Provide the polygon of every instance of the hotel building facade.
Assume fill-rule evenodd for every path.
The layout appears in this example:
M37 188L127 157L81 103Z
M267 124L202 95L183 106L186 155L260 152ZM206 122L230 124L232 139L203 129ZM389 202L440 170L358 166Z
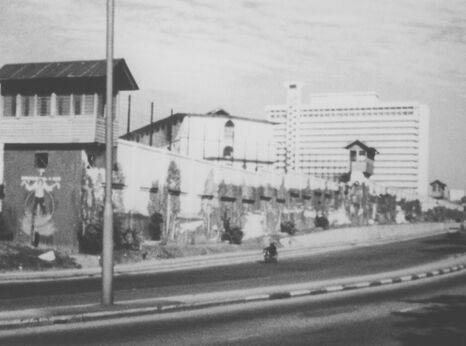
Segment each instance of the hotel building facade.
M309 104L301 101L302 83L286 83L287 93L287 103L283 105L273 105L265 107L268 120L275 123L274 136L277 160L276 168L283 171L294 170L336 180L340 175L349 171L350 160L348 150L344 147L358 139L379 152L374 164L374 174L370 179L383 186L404 189L424 195L428 193L429 108L425 105L412 101L390 102L381 102L375 92L331 94L311 94Z

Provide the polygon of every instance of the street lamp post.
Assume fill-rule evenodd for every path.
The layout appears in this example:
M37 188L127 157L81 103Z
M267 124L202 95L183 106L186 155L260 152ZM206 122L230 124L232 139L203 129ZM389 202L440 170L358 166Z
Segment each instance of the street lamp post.
M114 0L107 0L107 22L106 45L106 139L106 173L104 214L102 256L102 295L101 300L102 304L107 306L113 304L113 220L112 197L112 173L113 159L112 155L113 147L113 34L114 4Z

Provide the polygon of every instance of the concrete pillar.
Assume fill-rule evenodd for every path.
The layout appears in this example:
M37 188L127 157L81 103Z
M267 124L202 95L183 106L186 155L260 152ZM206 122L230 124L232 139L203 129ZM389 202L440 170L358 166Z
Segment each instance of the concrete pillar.
M2 142L0 142L0 185L3 185L4 185L4 149L4 143ZM0 212L2 212L2 203L3 201L0 197ZM3 190L4 188L4 186L3 186Z
M51 95L50 108L50 115L53 116L57 115L57 97L56 93L52 93Z
M3 103L4 99L3 101L4 98L1 93L2 88L0 83L0 117L3 117L4 112Z
M18 117L22 116L21 115L21 95L17 94L19 95L16 95L16 112L15 116Z
M34 95L34 101L33 110L33 114L31 115L36 116L37 116L39 112L38 111L38 95Z
M98 94L96 93L94 93L94 103L93 112L94 116L97 116L98 110Z

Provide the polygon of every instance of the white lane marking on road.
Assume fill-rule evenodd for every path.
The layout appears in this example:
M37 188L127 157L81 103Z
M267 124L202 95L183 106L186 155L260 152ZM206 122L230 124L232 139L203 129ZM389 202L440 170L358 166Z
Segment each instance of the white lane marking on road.
M262 300L269 299L270 297L270 295L268 294L264 294L260 295L256 295L250 296L245 298L245 301Z
M343 286L341 285L336 285L334 286L330 286L325 288L326 291L327 289L327 292L332 292L339 291L343 290Z
M310 295L311 291L309 290L295 290L290 292L290 296L295 297L295 296L299 296Z
M384 285L385 284L389 284L393 283L393 279L384 279L380 280L380 283Z
M161 311L174 309L180 306L179 304L175 304L171 305L165 305L160 307L160 309Z
M413 311L417 309L417 307L409 307L411 308L407 308L396 311L396 312L401 313L407 313Z
M369 282L361 282L359 283L347 285L347 287L356 288L364 288L369 287L371 283Z

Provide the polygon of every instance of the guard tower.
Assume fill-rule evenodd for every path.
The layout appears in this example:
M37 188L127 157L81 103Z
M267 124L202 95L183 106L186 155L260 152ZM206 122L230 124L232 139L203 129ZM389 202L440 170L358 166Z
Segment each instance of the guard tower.
M375 155L378 154L376 149L368 146L362 142L357 140L345 146L345 149L349 150L349 158L350 164L351 180L355 180L355 177L362 176L369 178L374 172L374 165Z
M80 231L83 183L87 168L92 166L99 170L105 168L105 109L107 103L105 99L106 60L5 64L0 70L0 170L0 186L3 185L2 217L6 219L16 240L28 243L34 234L39 234L41 241L49 245L76 249ZM118 111L118 99L119 91L138 90L137 85L124 59L113 60L115 115ZM118 137L118 122L114 121L114 139Z
M6 143L105 143L105 90L106 60L100 60L96 61L81 61L42 63L10 64L3 66L0 70L1 95L0 106L0 141ZM117 101L118 92L122 90L137 90L138 87L128 68L124 59L115 59L114 64L114 79L115 101ZM118 124L115 123L114 134L118 134Z

